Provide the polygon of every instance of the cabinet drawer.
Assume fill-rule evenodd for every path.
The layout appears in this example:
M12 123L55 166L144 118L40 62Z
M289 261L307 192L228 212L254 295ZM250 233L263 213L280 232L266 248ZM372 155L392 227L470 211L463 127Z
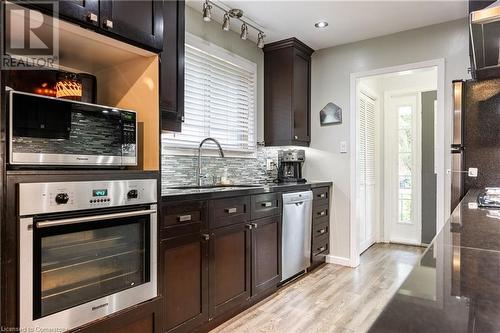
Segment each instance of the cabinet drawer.
M192 233L196 233L203 229L207 229L206 208L206 201L193 201L195 202L173 203L167 203L162 206L162 218L161 222L162 236L169 237L181 234Z
M326 234L325 235L313 239L312 252L312 256L315 256L321 253L324 254L328 253L329 247L329 236L330 235Z
M315 207L324 205L328 205L329 201L329 187L319 187L321 188L316 188L312 190L313 192L313 204Z
M268 193L266 194L255 195L251 197L251 219L253 220L262 218L267 217L279 215L281 211L281 202L280 198L281 196L277 193Z
M312 231L313 240L318 238L329 234L329 221L325 221L327 222L313 224Z
M320 220L328 219L329 215L329 207L327 206L317 206L313 207L313 221Z
M210 217L209 226L211 228L217 228L247 221L250 219L250 196L244 196L240 197L212 200L209 203L209 213Z

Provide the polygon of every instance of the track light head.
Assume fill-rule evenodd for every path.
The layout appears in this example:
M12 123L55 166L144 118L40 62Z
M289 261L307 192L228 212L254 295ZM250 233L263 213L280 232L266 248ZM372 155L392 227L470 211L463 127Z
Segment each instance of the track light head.
M241 32L240 37L242 40L246 40L248 37L248 28L246 24L247 23L243 23L241 27Z
M230 17L227 12L226 14L225 12L222 26L222 30L227 31L229 30L230 26Z
M202 9L203 16L203 20L206 22L210 22L211 20L211 10L212 6L209 4L208 0L206 0L203 5L203 11Z
M259 48L263 48L264 46L264 39L265 35L261 32L260 31L258 35L257 46Z

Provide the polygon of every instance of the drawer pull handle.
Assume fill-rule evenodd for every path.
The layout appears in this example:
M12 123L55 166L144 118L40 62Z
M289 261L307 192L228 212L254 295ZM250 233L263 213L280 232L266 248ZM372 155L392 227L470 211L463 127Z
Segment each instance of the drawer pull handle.
M246 227L246 228L250 230L254 227L253 226L252 224L248 224L244 226Z
M264 207L271 207L272 206L272 202L263 202L262 205Z
M106 19L105 19L103 23L103 26L108 29L113 29L113 21Z
M317 249L319 251L317 252L321 252L325 250L326 250L326 246L323 246Z
M88 21L96 23L98 19L96 14L91 12L89 12L86 17Z
M225 212L229 214L233 214L237 212L237 208L233 208L235 207L231 208L227 208L226 207Z
M190 221L192 220L192 216L190 215L182 215L178 217L180 223L181 222L185 222Z
M253 229L257 229L258 228L258 224L256 223L251 223Z
M326 232L326 228L324 228L317 231L319 234L324 234Z
M326 215L326 210L324 210L318 213L319 216L323 216Z
M208 234L202 234L202 238L204 241L208 241L210 239L210 235Z
M320 198L325 198L326 197L326 193L323 193L317 196Z

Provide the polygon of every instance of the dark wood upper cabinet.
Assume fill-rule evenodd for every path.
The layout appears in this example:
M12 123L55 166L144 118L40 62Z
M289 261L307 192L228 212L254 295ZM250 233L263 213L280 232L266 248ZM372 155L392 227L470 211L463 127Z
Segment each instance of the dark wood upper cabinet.
M238 308L250 298L251 244L249 224L241 223L240 224L219 228L211 232L210 237L209 250L210 254L209 267L209 310L210 318L214 318L227 312Z
M160 286L164 289L163 293L165 302L163 312L163 320L164 332L190 332L195 328L208 320L208 239L199 233L174 238L162 241L160 248L163 271L161 278Z
M264 112L265 142L266 146L279 146L288 145L309 146L310 140L310 105L311 99L310 95L311 81L311 57L313 50L295 38L291 38L265 45L264 50L264 98L265 108Z
M185 42L185 0L171 1L165 0L163 12L164 29L163 44L163 50L160 56L160 100L161 126L162 130L180 132L182 124L184 120L184 64Z
M281 279L281 216L276 216L253 221L252 226L252 297L277 286Z
M115 35L123 38L130 42L156 50L161 50L163 45L163 2L151 0L135 1L130 0L126 1L120 0L99 0L99 13L100 18L99 22L101 29Z

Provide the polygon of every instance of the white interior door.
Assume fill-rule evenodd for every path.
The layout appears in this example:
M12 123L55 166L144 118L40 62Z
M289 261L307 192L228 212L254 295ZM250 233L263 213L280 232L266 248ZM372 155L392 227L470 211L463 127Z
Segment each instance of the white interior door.
M421 244L420 194L421 190L421 138L420 93L401 95L386 95L386 129L385 133L386 159L386 193L388 200L386 216L386 234L391 242L410 244Z
M357 126L358 144L358 172L357 215L359 248L361 253L371 246L375 242L376 208L375 204L376 200L375 196L376 178L376 165L375 161L376 157L376 105L375 100L361 92L358 95L358 113L359 117Z

